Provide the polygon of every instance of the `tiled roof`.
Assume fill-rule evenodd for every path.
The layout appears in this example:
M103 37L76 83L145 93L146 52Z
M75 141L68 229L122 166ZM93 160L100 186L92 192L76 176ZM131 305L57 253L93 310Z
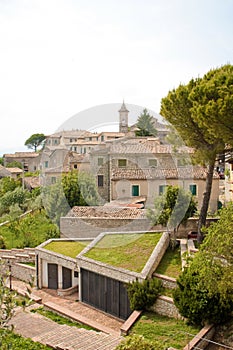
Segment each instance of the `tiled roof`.
M165 145L161 144L157 138L150 137L146 138L140 138L138 137L130 138L126 138L113 140L106 142L106 147L105 152L112 154L148 154L146 155L153 154L171 154L175 156L173 149L171 145ZM180 154L192 154L194 150L188 147L184 146L180 147L177 153ZM98 153L100 149L96 149L96 153Z
M22 173L23 171L23 170L17 167L10 167L6 169L8 170L8 171L13 174L16 173Z
M105 218L112 219L110 218L129 219L133 219L137 218L144 217L144 210L136 209L137 208L115 207L108 206L108 207L103 206L97 207L86 207L76 206L78 207L73 207L71 211L67 214L68 217L95 218Z
M135 169L125 169L115 168L112 173L112 180L127 179L148 179L146 180L153 179L191 179L189 178L198 179L206 179L207 173L207 169L203 167L195 166L194 167L190 166L191 167L169 168L157 168ZM214 173L214 179L219 177L217 173Z
M24 182L25 184L33 189L39 187L40 187L40 181L39 176L34 176L30 177L26 177L24 178Z
M40 153L32 152L16 152L13 154L4 154L4 157L19 158L19 157L22 158L33 158L38 156L39 154Z

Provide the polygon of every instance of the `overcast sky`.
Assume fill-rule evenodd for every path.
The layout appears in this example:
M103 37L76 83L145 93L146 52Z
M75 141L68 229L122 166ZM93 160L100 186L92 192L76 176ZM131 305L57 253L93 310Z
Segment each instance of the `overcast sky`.
M167 95L168 91L181 83L186 83L193 77L201 76L210 69L233 61L233 0L71 0L0 0L0 111L1 121L0 154L22 150L25 141L31 134L39 132L51 134L68 119L80 111L104 104L121 103L124 97L126 103L138 105L159 112L161 98ZM88 120L89 126L92 121Z

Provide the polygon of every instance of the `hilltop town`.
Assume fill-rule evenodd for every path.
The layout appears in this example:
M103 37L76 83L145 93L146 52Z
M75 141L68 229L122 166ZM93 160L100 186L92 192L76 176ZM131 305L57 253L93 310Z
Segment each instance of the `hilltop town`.
M207 167L193 161L194 149L183 144L171 142L174 132L168 125L160 122L144 109L134 125L129 125L127 105L123 102L118 112L119 131L92 132L84 130L64 130L44 137L41 149L33 152L16 152L12 154L4 154L0 165L1 213L0 235L2 271L8 274L8 285L24 295L33 277L32 298L54 312L109 334L109 340L93 338L93 346L87 349L114 349L122 340L122 336L129 333L145 306L134 307L127 293L126 284L158 279L159 283L153 290L155 299L147 310L166 317L181 320L182 316L171 298L172 291L177 287L176 279L187 264L186 257L194 255L198 250L198 214L202 208L208 173ZM230 150L226 155L217 154L212 181L212 189L208 206L207 226L218 220L217 212L232 200L232 158ZM78 333L65 340L68 329L64 333L56 328L50 336L40 330L31 338L56 349L77 349L88 346ZM180 207L175 220L164 219L165 212L163 206L156 218L153 213L160 198L166 200L169 189ZM167 254L175 254L179 261L173 273L162 273L161 267ZM211 339L214 325L209 325L193 342L194 349L202 338ZM11 320L21 335L28 336L15 315ZM145 129L140 126L139 118L150 120ZM57 331L63 334L59 340L52 340ZM87 306L92 308L90 316L85 318L82 313L89 313ZM83 306L78 310L74 300L79 300ZM171 291L163 296L161 287ZM192 203L194 209L186 216ZM187 334L198 330L186 329ZM181 198L188 198L188 204Z

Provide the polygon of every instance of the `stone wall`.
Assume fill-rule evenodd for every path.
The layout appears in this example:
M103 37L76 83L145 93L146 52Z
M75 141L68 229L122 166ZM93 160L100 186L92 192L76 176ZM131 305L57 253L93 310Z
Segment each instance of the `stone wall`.
M176 279L168 276L162 275L157 273L153 273L153 277L155 277L161 280L162 284L164 288L173 289L175 289L177 286Z
M1 249L0 252L0 260L2 261L2 265L0 267L0 273L4 275L8 274L10 269L11 269L11 276L26 282L31 282L34 278L35 280L35 267L23 264L24 263L35 263L35 249L33 248L25 248L23 249L15 249L7 250Z
M149 231L166 230L166 228L160 225L152 226L149 220L145 218L130 219L118 218L111 219L107 218L93 218L65 217L61 217L60 221L60 225L61 237L76 238L97 237L100 233L105 232L118 232L143 231ZM187 238L189 231L197 231L198 218L190 218L185 225L180 225L177 235L177 238ZM208 218L207 221L207 226L211 223L217 221L217 218Z
M146 276L147 278L151 278L154 272L158 266L161 260L169 245L170 238L168 232L164 232L157 245L146 264L142 272L142 274Z
M178 310L174 304L173 299L169 297L165 296L159 296L156 301L154 305L150 308L150 310L159 314L160 315L168 316L169 317L173 318L182 319L182 317L179 313Z
M34 282L35 280L36 275L36 271L35 267L18 263L17 263L13 265L11 270L12 272L12 276L23 281L28 283L30 282Z
M62 217L60 221L60 225L61 237L74 238L84 238L97 237L100 233L105 232L128 232L137 230L143 231L143 230L147 231L151 229L151 225L148 219L131 219L117 218L113 219L105 218L89 218L67 217Z

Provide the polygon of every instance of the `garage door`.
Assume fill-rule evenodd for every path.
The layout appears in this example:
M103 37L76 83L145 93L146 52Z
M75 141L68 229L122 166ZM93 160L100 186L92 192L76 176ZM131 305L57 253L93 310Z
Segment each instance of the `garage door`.
M95 273L81 268L81 289L82 301L104 311L122 319L127 319L131 312L129 304L129 301L126 289L123 282Z
M58 289L58 265L56 264L48 263L48 288L51 289Z
M63 289L67 289L71 287L72 287L72 270L68 268L64 267L62 267L62 287Z

